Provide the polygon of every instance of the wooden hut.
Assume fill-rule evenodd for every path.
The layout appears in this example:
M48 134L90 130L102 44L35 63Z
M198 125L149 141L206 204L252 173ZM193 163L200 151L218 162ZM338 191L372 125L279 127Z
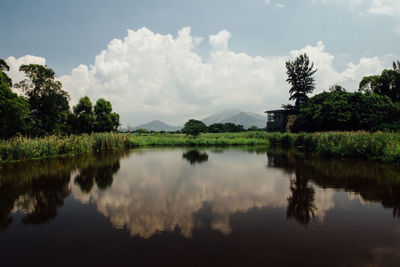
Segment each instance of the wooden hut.
M267 114L266 131L269 132L286 132L291 130L287 127L289 114L289 111L285 110L270 110L265 112Z

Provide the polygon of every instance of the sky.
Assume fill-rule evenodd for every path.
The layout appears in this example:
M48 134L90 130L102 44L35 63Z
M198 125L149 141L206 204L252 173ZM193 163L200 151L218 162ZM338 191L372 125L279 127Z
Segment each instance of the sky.
M12 0L1 0L0 57L5 59L11 68L8 74L16 83L25 76L17 70L21 64L44 64L53 69L71 98L71 107L81 97L88 95L94 103L101 96L111 101L114 110L120 114L122 126L134 126L157 119L173 125L181 125L190 118L199 119L225 109L237 109L262 114L265 110L279 108L288 101L290 87L286 80L285 62L293 59L301 53L307 53L317 69L315 94L327 90L332 84L340 84L350 91L356 91L362 76L380 74L384 68L391 68L392 61L400 58L400 0L204 0L200 1L188 0L107 1L103 0L38 0L34 1Z

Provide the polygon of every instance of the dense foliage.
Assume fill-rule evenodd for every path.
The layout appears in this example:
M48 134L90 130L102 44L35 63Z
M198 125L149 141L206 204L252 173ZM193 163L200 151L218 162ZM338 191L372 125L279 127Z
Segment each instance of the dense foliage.
M244 131L244 129L242 125L231 123L215 123L208 126L208 131L212 133L216 133L233 132L240 132ZM259 129L255 126L253 126L252 130L256 130Z
M308 132L325 131L356 131L360 130L373 131L381 130L400 131L400 61L393 62L393 70L383 70L381 75L368 76L364 77L360 83L358 92L348 92L341 86L337 84L330 87L328 92L321 93L309 98L307 96L314 88L314 80L312 76L315 72L306 54L298 56L294 62L288 61L286 65L288 77L287 81L291 84L289 100L295 100L295 106L287 105L286 108L295 112L296 116L295 124L290 129L296 132L304 131Z
M184 128L182 129L182 133L183 133L196 137L201 133L209 132L207 127L203 122L198 120L191 119L184 124Z
M62 89L61 83L55 79L55 74L53 70L44 66L35 64L31 64L29 65L23 65L20 67L20 71L24 72L26 76L24 80L15 85L15 87L20 89L28 96L28 100L31 113L32 123L32 130L35 135L42 135L56 133L63 133L66 129L66 124L69 112L69 96L67 92Z
M98 99L94 107L95 121L94 128L96 132L106 132L118 130L117 129L120 124L119 121L119 116L116 112L112 112L112 107L111 103L103 98L99 98L101 99Z
M26 99L12 92L10 87L12 83L11 79L2 71L5 70L9 70L8 66L4 61L0 61L1 68L0 75L0 138L8 138L18 133L25 133L29 130L30 126L30 116L29 105Z
M364 92L372 92L376 94L388 96L393 102L400 102L400 61L396 61L398 62L393 62L393 70L386 69L382 71L381 75L367 76L363 78L359 85L359 91Z
M95 123L95 118L93 109L93 105L89 97L86 96L81 98L77 104L73 108L73 114L74 116L72 118L73 122L72 123L74 131L84 133L89 133L93 131Z
M9 138L18 134L33 136L41 136L55 134L69 134L73 133L78 134L84 133L116 131L119 125L119 115L112 111L112 107L110 102L102 98L98 99L94 108L91 101L87 96L80 99L77 105L73 107L73 112L70 111L69 102L70 99L68 93L62 89L62 83L56 79L54 70L42 65L33 64L20 66L20 71L25 72L25 79L13 86L21 91L24 96L19 96L12 91L12 81L5 72L9 71L9 67L3 59L0 59L0 139Z
M305 131L309 132L322 131L344 131L369 130L373 131L380 130L400 130L400 104L392 102L389 97L372 93L348 92L337 90L329 92L324 92L313 97L301 108L292 129L295 131Z

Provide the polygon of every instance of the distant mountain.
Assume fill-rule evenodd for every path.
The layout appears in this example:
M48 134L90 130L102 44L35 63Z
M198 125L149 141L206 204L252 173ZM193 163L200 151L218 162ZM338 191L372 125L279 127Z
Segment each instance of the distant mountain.
M202 120L207 126L216 123L227 123L229 122L237 124L243 125L245 129L247 129L253 126L257 126L259 128L266 128L266 117L255 113L248 112L244 112L239 110L232 109L230 110L225 110L214 114Z
M155 120L148 123L140 125L134 128L134 130L141 129L145 129L149 131L153 131L157 132L164 131L169 132L176 131L182 129L182 127L176 126L171 126L158 120Z

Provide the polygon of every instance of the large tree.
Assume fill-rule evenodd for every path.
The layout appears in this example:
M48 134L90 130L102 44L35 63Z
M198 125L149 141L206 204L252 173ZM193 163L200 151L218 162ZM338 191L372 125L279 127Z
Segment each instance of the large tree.
M364 92L372 92L377 94L384 95L388 96L394 102L400 102L400 61L396 61L398 62L393 62L393 70L386 69L382 71L381 75L365 76L362 80L359 85L359 91Z
M20 71L25 72L25 79L17 84L15 86L28 96L29 105L33 122L33 134L42 135L52 133L59 133L64 131L66 126L69 113L69 96L67 92L63 90L61 82L56 80L54 71L46 66L35 64L28 65L23 65L20 67Z
M108 132L117 130L120 124L119 121L119 116L116 112L112 112L112 107L111 103L103 98L99 98L101 99L98 99L94 107L95 119L95 131L100 132Z
M294 100L295 104L294 109L297 110L307 102L308 98L307 94L312 92L315 88L315 81L313 77L314 73L317 71L314 67L314 63L310 63L309 57L305 54L301 54L293 61L287 61L286 64L287 73L288 77L286 81L292 86L289 91L290 95L289 100Z
M74 123L73 127L76 133L90 133L94 130L95 118L93 110L93 105L89 97L86 96L81 98L77 104L73 107L74 119Z
M208 130L207 126L202 122L202 121L191 119L184 124L184 128L182 130L183 133L196 137L201 133L207 132Z
M25 134L28 130L29 126L30 115L28 102L25 98L14 93L11 91L12 82L11 80L4 71L8 71L9 67L4 60L0 59L0 126L0 138L6 138L11 137L16 134L19 133Z

